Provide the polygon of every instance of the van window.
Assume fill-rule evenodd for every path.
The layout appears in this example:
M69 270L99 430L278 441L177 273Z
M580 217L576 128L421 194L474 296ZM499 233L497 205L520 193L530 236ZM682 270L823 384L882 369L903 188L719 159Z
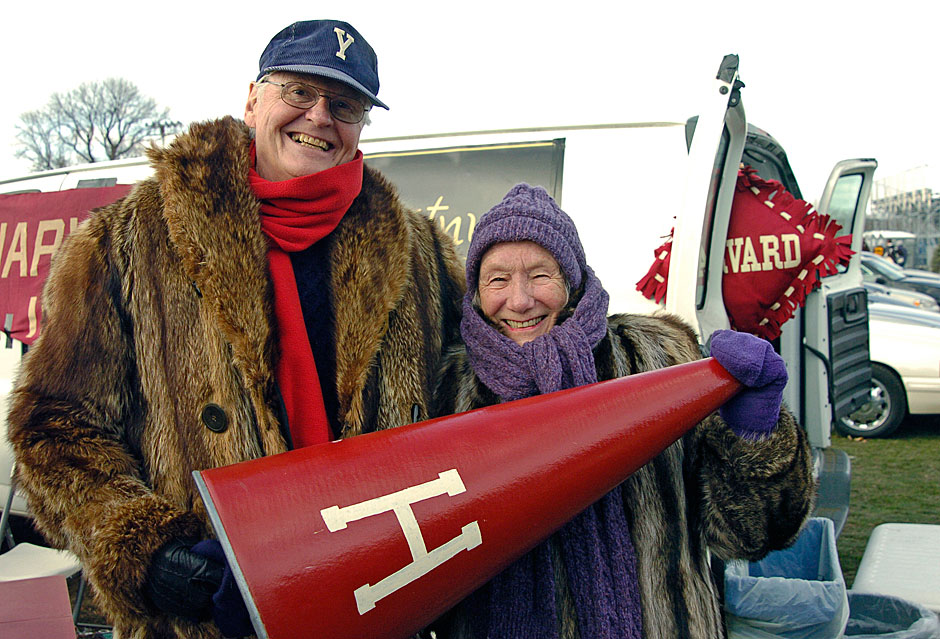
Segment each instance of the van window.
M746 147L744 151L743 164L748 165L755 169L760 177L765 180L775 180L784 184L788 191L793 192L791 185L788 185L783 171L776 157L760 148L752 147Z
M403 202L410 207L438 222L442 230L453 238L459 257L465 258L475 225L480 216L501 200L511 187L521 182L544 187L561 205L561 189L565 139L391 152L372 153L365 156L366 164L380 171L395 185Z
M839 177L834 188L827 212L830 217L842 227L838 234L846 234L852 231L858 202L863 182L863 176L859 174L847 174ZM839 263L837 272L821 273L823 278L846 272L846 267ZM863 279L867 281L875 281L865 277L863 272Z
M827 212L829 216L842 226L843 233L850 232L854 227L854 222L863 181L863 176L859 174L847 174L842 176L837 180Z
M117 177L111 177L109 178L104 178L84 179L78 180L76 188L90 188L109 187L117 185Z

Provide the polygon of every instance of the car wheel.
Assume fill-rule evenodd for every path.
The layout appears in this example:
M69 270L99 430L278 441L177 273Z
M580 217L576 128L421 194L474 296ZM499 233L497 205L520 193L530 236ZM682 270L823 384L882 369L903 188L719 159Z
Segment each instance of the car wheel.
M871 438L888 436L898 428L907 413L906 395L900 379L889 368L873 362L870 401L856 411L836 422L836 430L844 435L858 436Z

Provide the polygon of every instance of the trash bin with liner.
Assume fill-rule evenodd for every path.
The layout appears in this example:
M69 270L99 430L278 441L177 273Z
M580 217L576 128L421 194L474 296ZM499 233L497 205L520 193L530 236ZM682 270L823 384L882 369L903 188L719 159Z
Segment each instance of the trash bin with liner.
M936 614L922 605L899 598L880 594L854 592L850 590L848 596L850 612L844 636L858 639L940 639L940 623Z
M831 639L842 637L849 617L847 590L838 558L833 521L827 518L812 518L807 522L796 541L790 548L770 553L760 562L727 561L725 572L725 608L729 639Z

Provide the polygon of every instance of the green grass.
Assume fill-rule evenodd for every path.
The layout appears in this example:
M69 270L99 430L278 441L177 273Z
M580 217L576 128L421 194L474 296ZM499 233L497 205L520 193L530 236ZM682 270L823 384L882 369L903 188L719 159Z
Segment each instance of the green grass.
M833 432L832 446L847 452L851 461L851 492L849 516L837 542L840 561L847 585L851 587L870 534L876 525L891 522L940 524L940 416L908 418L891 437L880 439L851 440Z

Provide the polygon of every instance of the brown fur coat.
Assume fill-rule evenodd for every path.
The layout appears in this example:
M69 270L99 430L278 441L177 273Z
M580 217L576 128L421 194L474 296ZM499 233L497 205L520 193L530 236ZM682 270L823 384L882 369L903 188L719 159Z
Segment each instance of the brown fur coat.
M190 472L284 451L274 374L277 351L272 291L267 272L267 243L259 227L259 205L248 184L250 130L229 118L195 125L166 149L150 151L155 174L120 201L98 211L67 240L55 258L43 297L45 315L42 335L25 358L13 397L9 423L20 479L39 527L52 543L78 553L102 607L123 639L218 636L214 624L192 624L160 614L142 597L141 588L153 552L173 536L207 537L209 524ZM362 191L330 238L331 303L334 310L338 420L334 430L348 436L428 418L432 378L442 350L456 335L463 275L448 239L426 219L403 208L390 184L366 167ZM221 407L226 428L218 433L204 426L207 406L217 425Z
M810 450L803 431L787 410L783 408L774 434L765 441L751 442L737 437L715 412L624 482L625 509L635 546L645 639L717 639L724 635L719 599L710 570L707 548L720 558L760 559L769 551L791 545L812 508L815 492ZM608 334L594 350L598 380L607 380L701 358L696 336L687 325L674 316L663 314L654 316L616 315L608 319ZM498 403L498 398L475 377L463 347L455 347L445 356L434 409L441 415ZM432 626L439 639L480 639L483 635L477 625L484 617L463 603ZM578 639L577 619L561 563L559 543L552 547L559 594L559 636L563 639Z

